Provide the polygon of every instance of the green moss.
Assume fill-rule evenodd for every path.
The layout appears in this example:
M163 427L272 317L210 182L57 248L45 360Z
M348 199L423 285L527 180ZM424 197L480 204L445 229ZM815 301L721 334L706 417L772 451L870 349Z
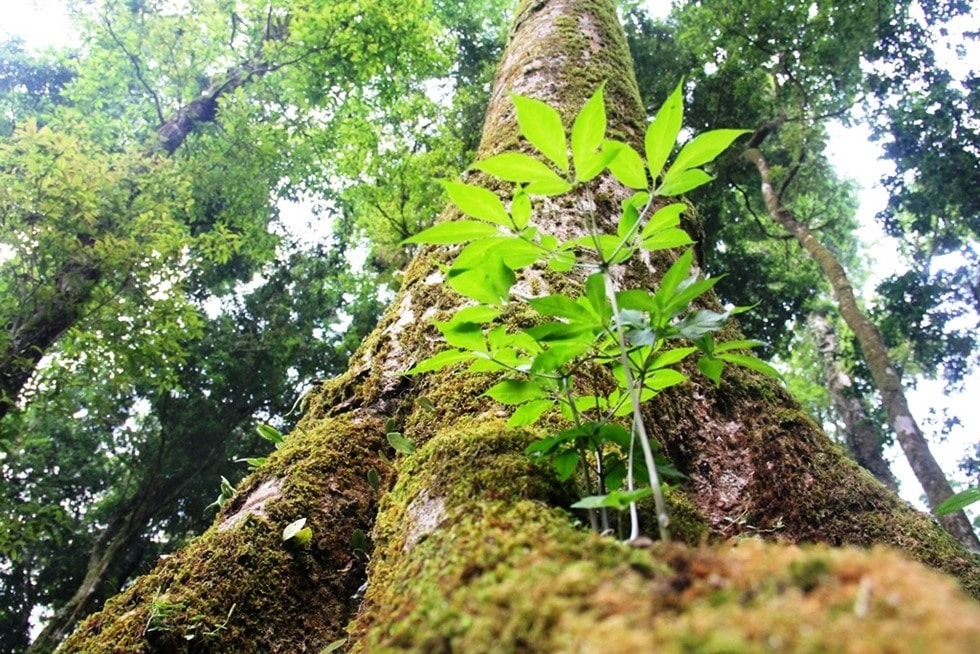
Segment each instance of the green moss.
M161 562L152 572L139 578L129 589L107 603L103 611L87 619L62 647L65 652L98 652L195 651L226 652L304 650L310 643L328 643L342 633L354 607L351 598L363 580L363 564L355 555L350 541L356 529L368 530L376 513L377 494L366 480L368 468L390 475L378 453L386 446L381 421L362 418L322 420L313 429L288 436L283 447L270 457L269 462L242 484L239 493L224 507L215 526L180 552ZM304 546L282 541L282 528L299 517L306 517L313 532L313 539Z

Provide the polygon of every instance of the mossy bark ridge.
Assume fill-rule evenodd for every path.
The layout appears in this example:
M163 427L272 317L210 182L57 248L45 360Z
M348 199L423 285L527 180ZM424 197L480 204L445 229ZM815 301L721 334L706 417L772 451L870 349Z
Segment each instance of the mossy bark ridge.
M415 257L395 303L352 361L350 370L315 394L299 427L261 469L247 479L207 534L165 561L84 623L63 649L69 652L315 652L346 636L345 651L489 652L661 651L833 649L889 640L909 652L923 641L936 651L970 651L980 645L979 611L954 582L890 552L743 542L706 547L675 542L638 550L588 532L566 509L572 498L548 469L533 465L522 451L540 432L507 429L505 411L480 395L494 380L452 371L410 378L401 373L441 347L431 319L447 319L459 305L435 264L452 258L450 249L429 248ZM663 395L645 409L652 432L688 480L673 496L675 532L693 539L769 531L781 540L863 545L889 544L954 575L974 594L980 594L977 564L925 516L910 509L847 459L774 382L734 369L718 390L699 380ZM535 0L520 4L488 112L481 157L519 144L510 91L558 105L566 122L605 79L611 132L636 143L645 123L623 34L611 0ZM585 193L537 206L542 222L571 234L585 229L584 213L593 209L611 221L624 190L606 177ZM670 262L667 256L617 274L652 285ZM306 516L314 538L304 547L281 541L283 526ZM385 438L391 423L419 448L411 455L396 457ZM535 284L575 286L574 277L544 277ZM356 548L362 533L371 536L370 564ZM379 492L366 480L373 469L382 478Z

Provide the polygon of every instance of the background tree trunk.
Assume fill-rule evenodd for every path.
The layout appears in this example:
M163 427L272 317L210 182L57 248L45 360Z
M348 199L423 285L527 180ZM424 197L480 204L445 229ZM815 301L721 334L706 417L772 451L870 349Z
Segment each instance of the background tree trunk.
M833 252L822 244L816 237L790 210L783 206L780 194L774 190L768 164L758 147L767 134L779 127L778 123L762 127L754 134L745 155L759 170L763 198L770 217L795 237L805 251L818 264L831 285L841 316L854 333L880 395L890 424L913 472L925 491L929 505L933 510L954 493L952 487L930 451L927 440L910 411L898 371L892 364L880 332L857 304L852 286L843 267ZM961 543L972 551L980 553L980 542L963 510L938 517L945 528Z
M976 607L953 586L896 555L757 544L700 549L676 544L641 550L586 532L564 508L573 500L549 470L534 466L522 451L538 432L506 429L500 407L481 395L490 379L451 371L408 379L401 373L440 347L431 319L447 318L460 304L435 265L451 257L445 248L420 251L405 273L403 288L378 327L353 358L349 371L312 396L299 427L261 469L244 481L207 534L165 561L83 623L63 647L66 652L114 651L313 652L348 635L347 624L355 617L348 646L357 651L558 651L663 649L780 638L791 644L807 638L877 638L885 632L936 641L938 647L967 647L980 641ZM768 531L784 540L863 545L886 542L957 576L971 593L980 594L977 564L938 527L857 469L774 382L743 371L730 371L719 389L697 379L645 407L651 429L688 480L672 497L674 532L688 540ZM520 4L486 117L481 156L514 146L518 136L509 91L537 97L559 107L566 121L604 80L612 134L637 144L645 124L623 35L611 0L535 0ZM582 193L549 204L540 221L571 236L584 230L588 210L610 219L626 191L606 177L594 187L595 208ZM671 259L667 253L622 274L633 283L652 285ZM391 422L420 449L395 460L385 437ZM303 517L314 533L307 545L281 541L282 528ZM860 615L873 615L856 628L831 604L849 601ZM812 612L798 611L806 597L821 597ZM576 280L542 275L541 283L574 284ZM936 591L936 597L914 599L923 584ZM382 480L379 491L368 480L373 470ZM888 613L878 607L897 596ZM909 618L909 606L926 618ZM716 606L696 598L716 597Z
M837 337L826 316L815 312L809 319L809 326L817 340L820 353L823 358L828 391L832 402L844 425L843 433L846 446L856 461L875 476L880 482L892 490L898 493L898 483L882 453L882 446L878 431L867 414L864 405L856 394L849 376L842 366L837 341Z

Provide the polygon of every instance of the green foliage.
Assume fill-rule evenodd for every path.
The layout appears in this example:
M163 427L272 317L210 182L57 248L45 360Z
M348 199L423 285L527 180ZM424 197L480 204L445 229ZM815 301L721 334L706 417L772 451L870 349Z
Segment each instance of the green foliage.
M935 512L938 515L946 515L963 509L968 506L980 501L980 487L972 487L952 495L937 506Z
M723 130L705 133L686 144L657 183L681 127L680 85L648 128L645 140L647 162L628 144L607 139L602 86L596 91L573 120L568 140L555 110L536 100L513 95L522 135L548 160L542 161L521 153L503 153L473 164L473 168L514 184L509 210L494 192L476 185L443 182L452 202L469 218L437 224L406 240L411 243L465 243L451 265L443 266L447 284L474 303L436 325L450 347L418 363L406 374L419 374L466 362L468 372L496 372L504 374L484 395L514 409L508 424L513 427L532 425L556 409L572 426L529 446L528 455L550 461L561 480L581 470L588 496L576 508L624 508L651 494L656 498L662 538L668 522L660 490L659 475L675 473L663 459L656 461L639 406L663 390L685 382L688 376L674 368L698 351L700 369L717 384L726 362L771 375L776 371L756 358L736 352L759 345L753 340L715 344L712 335L724 327L730 313L694 308L694 303L712 288L718 279L698 280L690 249L679 256L664 274L658 289L616 289L611 269L630 261L640 253L690 245L691 239L679 226L685 203L664 201L663 196L694 189L712 178L700 168L714 159L744 130ZM595 215L590 216L592 234L564 242L533 221L533 197L576 192L592 196L591 181L606 169L634 194L624 201L614 234L601 232ZM513 298L511 291L519 276L541 264L558 271L580 270L587 274L581 295L552 294ZM504 306L521 302L536 316L529 326L513 330L498 321ZM613 388L605 388L589 370L604 369ZM640 474L649 479L648 487L634 488ZM630 414L631 429L619 423Z

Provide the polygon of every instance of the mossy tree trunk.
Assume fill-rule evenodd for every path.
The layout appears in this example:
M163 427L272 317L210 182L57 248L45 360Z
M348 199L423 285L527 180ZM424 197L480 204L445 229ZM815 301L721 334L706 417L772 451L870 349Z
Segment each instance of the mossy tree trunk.
M480 395L492 380L453 371L408 379L402 373L441 346L431 319L447 319L461 304L444 286L439 267L452 253L434 248L421 251L405 272L403 288L377 329L356 354L348 371L312 396L299 426L263 468L244 481L207 534L159 565L82 624L64 646L64 652L221 651L314 652L346 636L345 651L505 652L608 651L677 651L710 643L813 643L815 638L876 638L890 630L906 643L934 639L940 648L977 644L977 608L949 582L896 555L757 544L703 548L677 543L639 550L591 533L565 509L573 499L548 469L534 466L522 451L537 432L507 429L502 408ZM972 594L980 594L978 565L926 516L913 511L844 456L776 383L742 371L731 371L719 389L697 379L645 407L651 431L689 480L671 496L675 532L683 541L722 540L746 533L771 533L787 543L806 541L860 545L889 544L957 577ZM638 143L645 121L613 0L527 0L520 5L487 113L481 156L519 145L509 91L536 97L560 107L566 122L604 80L611 128L617 137ZM625 191L606 178L592 188L595 207L581 194L546 206L541 221L569 236L584 230L587 211L611 217ZM668 255L620 273L632 283L653 284L669 262ZM409 456L395 455L384 436L391 422L419 448ZM285 525L305 517L314 535L305 546L281 540ZM538 283L569 288L577 280L544 274ZM937 596L914 601L925 577ZM855 611L836 611L834 602L850 602ZM363 554L364 533L373 541Z

